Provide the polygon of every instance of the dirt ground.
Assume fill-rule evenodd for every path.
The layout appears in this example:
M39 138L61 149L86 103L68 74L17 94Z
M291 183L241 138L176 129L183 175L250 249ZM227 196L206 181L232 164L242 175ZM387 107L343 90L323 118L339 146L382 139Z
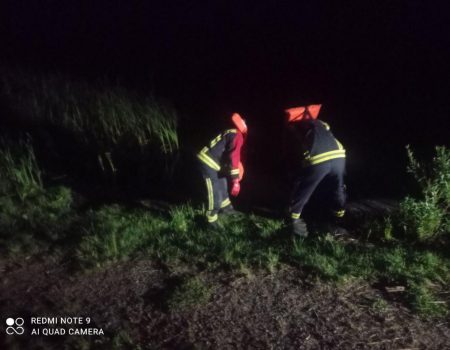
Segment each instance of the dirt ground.
M127 334L134 344L144 349L316 349L450 349L450 319L429 321L421 320L398 302L392 300L382 303L383 307L374 307L383 293L363 281L350 281L341 286L306 279L296 268L286 267L275 273L259 272L245 275L227 273L204 275L208 285L212 286L212 295L207 303L184 311L170 311L165 305L165 299L179 276L193 271L171 271L148 260L142 260L120 263L87 273L70 273L70 267L59 260L46 260L1 264L0 308L2 317L23 317L26 321L32 316L90 316L97 326L104 330L105 336L83 336L90 348L111 348L111 343L104 342L120 332ZM2 319L1 349L59 349L76 347L74 336L29 336L5 335L5 323ZM123 343L116 348L128 348Z

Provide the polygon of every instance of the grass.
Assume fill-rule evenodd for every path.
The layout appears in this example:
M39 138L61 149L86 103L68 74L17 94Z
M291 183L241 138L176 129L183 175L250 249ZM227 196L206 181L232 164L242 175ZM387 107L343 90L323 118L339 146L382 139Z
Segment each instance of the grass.
M77 219L77 214L72 211L72 193L70 189L60 186L50 188L46 191L36 193L32 196L27 197L27 201L23 201L18 197L12 197L0 196L0 253L10 256L17 256L25 254L31 255L36 254L43 250L49 249L53 245L68 239L71 235L72 226Z
M398 215L363 226L360 239L354 242L340 241L325 232L316 232L314 238L306 240L287 236L284 222L249 214L220 218L219 227L214 229L204 226L202 209L187 204L173 207L167 214L156 214L144 209L114 204L81 211L74 207L72 191L64 186L46 187L31 142L12 144L5 141L0 153L1 174L0 179L0 253L10 256L37 255L54 248L63 250L66 255L71 257L84 269L104 267L113 262L145 257L157 260L169 267L187 266L196 271L235 271L250 272L254 269L265 269L271 274L284 264L298 267L304 272L327 280L341 282L355 278L363 278L375 284L386 285L401 285L405 287L404 300L421 315L442 316L448 312L448 300L442 300L450 281L450 256L445 248L448 228L450 152L442 148L437 148L437 154L430 167L421 166L410 154L410 166L420 186L419 196L404 199ZM209 287L201 280L194 278L185 281L176 288L168 302L169 307L183 309L208 299Z
M95 144L106 150L113 145L118 145L124 137L135 141L142 146L152 143L158 144L160 150L164 153L170 153L178 148L178 140L176 130L177 117L174 110L169 105L160 103L150 94L142 95L128 91L116 83L112 83L106 80L89 83L82 81L78 81L58 75L45 75L33 74L2 69L2 77L0 87L1 94L8 101L13 110L19 109L34 121L47 121L79 134L85 143L90 145Z
M171 170L172 155L179 149L177 129L178 114L170 104L160 102L150 93L140 93L131 91L118 84L105 79L91 82L76 80L56 74L37 74L0 67L0 97L12 118L19 117L30 125L39 127L46 132L41 143L45 144L54 143L47 151L72 166L71 170L75 169L90 176L98 176L99 171L110 181L115 181L119 174L129 174L130 168L139 169L144 168L144 164L153 163L154 167L147 167L148 176L155 176Z
M178 286L177 285L169 296L166 301L169 310L174 311L185 311L197 306L207 303L211 295L211 289L201 278L197 277L192 277L184 279Z
M0 163L1 167L0 180L0 253L12 256L24 253L33 254L46 247L52 242L63 238L67 232L67 228L76 217L72 211L72 193L70 189L60 186L56 186L44 189L42 178L31 143L27 142L16 144L3 140L3 145L0 151Z
M128 210L119 206L108 206L89 213L86 224L88 228L77 250L78 259L85 266L101 266L102 263L124 259L139 251L171 264L182 262L213 270L219 268L237 268L252 265L256 262L259 266L274 270L279 261L279 255L278 248L274 247L266 250L260 248L265 245L264 241L271 240L267 233L268 227L274 227L274 220L253 217L250 220L244 217L236 219L230 218L225 220L217 231L212 231L205 227L200 219L202 214L200 209L195 209L187 204L172 209L168 217L152 214L144 210Z
M158 260L171 268L188 265L196 271L250 271L262 268L272 273L285 264L296 266L308 273L330 281L344 282L349 279L363 278L373 283L405 286L404 300L417 312L424 315L444 315L447 311L447 305L439 301L439 295L450 283L450 257L430 247L414 245L396 240L374 244L366 241L351 243L342 242L327 234L318 232L315 238L304 240L286 235L281 221L251 215L232 218L221 218L221 227L215 230L208 229L199 219L203 212L188 205L174 207L168 215L155 214L142 209L132 209L117 205L109 205L87 211L77 222L77 226L70 225L70 221L62 220L67 214L62 208L67 208L66 189L53 190L55 194L45 199L47 207L61 210L54 216L61 218L53 223L46 218L47 231L58 229L60 237L65 237L61 232L70 232L74 243L69 252L75 250L75 259L82 268L104 267L113 262L145 257ZM49 242L43 235L29 233L39 231L33 222L43 223L43 217L38 216L25 226L19 226L20 217L11 226L21 227L13 237L20 248L17 252L38 253L40 248ZM195 289L201 289L199 281L190 282L175 293L170 305L175 306L183 293L196 293ZM198 295L190 299L202 299ZM181 309L188 305L178 305ZM62 221L68 226L61 226ZM50 209L43 211L49 213Z
M105 226L101 233L96 227L92 233L82 239L77 256L83 261L105 263L125 257L151 256L171 266L188 265L201 270L217 271L222 270L250 270L256 268L263 268L270 272L274 272L283 264L295 265L312 274L333 281L343 281L353 278L364 278L374 283L381 282L386 285L401 285L406 287L405 298L410 306L421 314L434 315L444 315L447 311L445 304L436 299L450 282L450 260L448 255L444 255L430 248L411 245L407 242L394 241L375 245L369 242L349 243L339 241L329 234L319 234L316 238L306 240L284 236L282 222L255 216L244 216L237 218L223 218L222 227L216 230L205 229L195 218L201 211L186 205L172 209L170 219L143 211L130 214L126 209L117 207L101 209L97 214L97 219L101 219ZM278 227L278 232L274 231L268 232Z
M381 312L385 311L388 307L388 304L385 299L381 298L377 298L372 304L371 306L373 310L380 312Z
M22 202L28 197L43 191L43 184L41 172L36 160L36 157L32 146L30 140L22 141L16 144L5 138L0 140L0 169L3 169L0 173L0 194L11 196L17 196Z
M128 211L118 206L114 205L115 206L105 207L98 210L92 210L87 213L84 222L84 233L77 251L77 257L82 266L88 267L99 266L105 262L118 261L126 259L135 251L153 238L155 232L160 232L165 225L163 218L159 218L148 215L141 211Z
M359 244L346 244L337 241L330 236L325 236L309 242L303 242L297 241L294 247L293 255L301 266L306 267L326 279L345 281L349 278L361 277L373 282L380 282L384 285L403 285L406 289L405 296L411 307L421 314L426 315L442 315L447 313L445 302L441 303L436 299L440 292L445 292L446 288L450 282L450 260L449 256L442 255L430 249L422 249L408 244L394 243L376 246L371 245L367 246Z

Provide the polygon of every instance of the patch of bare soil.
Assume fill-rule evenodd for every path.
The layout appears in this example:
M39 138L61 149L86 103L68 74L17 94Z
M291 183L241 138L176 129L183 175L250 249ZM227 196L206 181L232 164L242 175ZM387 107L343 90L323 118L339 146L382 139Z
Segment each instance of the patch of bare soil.
M382 294L363 281L351 281L342 286L305 280L296 268L287 267L273 274L258 272L250 276L223 273L205 275L206 282L214 289L208 303L183 311L169 311L166 301L181 275L194 273L190 271L171 272L149 260L142 260L117 264L87 273L71 273L69 267L56 260L26 262L19 264L3 264L1 268L0 307L2 318L0 349L50 349L75 348L80 345L80 337L91 348L112 348L111 339L120 332L128 334L134 344L144 349L187 349L196 348L227 349L450 349L450 320L423 321L401 305L394 302L381 303L382 307L374 307ZM27 323L31 316L88 316L105 331L105 336L77 336L21 336L5 334L5 317L24 317ZM115 348L127 348L124 342ZM24 326L29 332L30 325Z

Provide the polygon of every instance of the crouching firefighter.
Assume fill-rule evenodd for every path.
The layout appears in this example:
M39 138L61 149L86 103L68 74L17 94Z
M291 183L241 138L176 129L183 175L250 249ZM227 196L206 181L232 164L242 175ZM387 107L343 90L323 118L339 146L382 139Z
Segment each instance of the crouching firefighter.
M322 105L310 105L308 106L292 108L285 110L288 124L289 137L288 142L290 157L289 167L293 176L293 185L291 190L290 217L293 233L304 237L308 235L307 227L302 218L302 211L319 184L326 190L325 195L329 200L330 213L337 224L344 215L345 195L344 175L345 171L345 150L342 145L333 135L328 124L317 118Z
M209 224L215 224L218 219L218 213L229 214L237 213L232 206L228 193L228 181L230 181L231 195L237 197L240 191L240 181L243 175L243 167L241 161L241 150L247 134L247 127L245 122L238 113L234 113L231 117L234 127L226 130L217 136L197 154L200 164L201 171L206 185L207 195L207 203L206 218Z

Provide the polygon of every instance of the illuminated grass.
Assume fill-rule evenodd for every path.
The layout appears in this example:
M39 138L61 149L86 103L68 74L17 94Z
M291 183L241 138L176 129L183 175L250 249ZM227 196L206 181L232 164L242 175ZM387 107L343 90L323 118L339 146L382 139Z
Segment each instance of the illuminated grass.
M212 230L204 227L194 219L201 213L188 206L174 208L169 219L144 212L129 213L119 207L101 209L96 215L100 222L100 226L93 226L89 235L83 238L78 250L78 257L86 262L90 262L90 266L127 257L150 256L164 262L170 266L185 265L212 271L223 270L237 270L248 271L255 268L263 268L272 273L284 264L297 266L310 274L334 281L344 281L350 278L364 278L372 282L381 281L389 285L405 285L405 299L415 310L425 315L441 315L447 312L446 303L436 302L436 298L450 282L450 258L434 251L430 248L422 249L399 243L382 244L377 246L341 242L329 235L320 235L315 238L304 240L288 236L283 233L281 221L266 219L255 216L227 219L223 219L222 227ZM268 237L267 230L275 227L282 229Z
M376 225L360 228L362 237L370 237L364 230L371 230L370 239L360 239L350 243L341 241L321 231L305 241L288 235L283 221L242 214L235 217L221 217L217 228L205 227L202 210L189 205L175 206L164 215L118 205L105 205L82 213L72 207L72 191L65 187L45 188L31 143L23 143L13 147L5 146L0 151L0 252L6 255L35 255L52 247L62 250L82 268L106 267L110 263L130 259L151 258L171 267L186 266L196 271L250 271L255 268L274 272L285 264L297 267L306 274L332 281L344 281L355 278L363 278L371 282L387 285L400 285L405 288L404 299L410 306L423 315L445 315L448 311L448 286L450 282L450 258L445 248L448 229L450 155L446 149L438 149L431 173L419 177L422 197L414 200L405 199L399 216L384 219ZM118 88L104 90L79 83L69 83L55 77L55 81L38 79L22 86L27 92L17 92L3 80L3 94L23 98L25 109L32 107L34 118L46 120L77 132L86 145L93 145L101 166L114 171L116 164L111 152L131 140L141 147L148 145L163 154L171 154L178 146L175 129L176 117L151 99L141 99ZM173 305L178 305L185 295L193 295L192 299L209 296L208 289L197 279L181 285L173 296ZM412 163L413 171L419 173L420 168Z
M50 126L70 134L80 147L90 154L97 162L97 166L105 173L113 176L130 156L135 157L141 154L153 153L166 157L178 150L179 146L177 130L177 114L170 105L158 101L150 94L143 94L130 91L117 84L106 81L87 82L74 80L58 75L37 75L28 72L0 69L0 95L7 104L12 113L24 117L29 123L46 127ZM81 167L86 167L86 159L78 164L80 159L72 159Z
M3 138L0 142L0 194L9 195L14 195L18 197L23 201L28 197L43 191L43 183L40 169L37 163L33 147L29 141L23 141L16 144Z

